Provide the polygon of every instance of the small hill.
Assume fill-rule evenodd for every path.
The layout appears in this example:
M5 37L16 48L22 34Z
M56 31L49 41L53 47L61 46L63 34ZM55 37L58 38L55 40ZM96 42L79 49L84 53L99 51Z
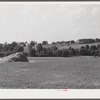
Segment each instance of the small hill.
M0 62L28 62L28 60L26 56L23 52L17 52L17 53L9 55L9 56L4 57L0 59Z

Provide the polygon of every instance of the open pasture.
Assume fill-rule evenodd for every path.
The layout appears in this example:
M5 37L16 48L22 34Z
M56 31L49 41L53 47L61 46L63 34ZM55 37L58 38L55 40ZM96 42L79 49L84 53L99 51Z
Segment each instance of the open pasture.
M86 57L69 57L65 58L57 57L32 57L28 58L30 62L24 62L26 63L21 62L13 63L0 63L0 87L1 89L6 88L4 89L11 88L28 89L26 88L35 89L100 89L100 58L88 57L88 56Z

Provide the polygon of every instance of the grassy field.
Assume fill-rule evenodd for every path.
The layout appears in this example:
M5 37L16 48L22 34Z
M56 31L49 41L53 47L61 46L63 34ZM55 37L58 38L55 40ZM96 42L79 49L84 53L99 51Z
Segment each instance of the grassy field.
M40 89L100 89L100 58L88 57L88 56L86 57L77 57L59 58L61 57L55 58L57 57L53 58L52 57L48 58L38 57L40 58L29 58L30 63L17 62L19 63L0 63L0 88L18 88L22 89L27 88Z

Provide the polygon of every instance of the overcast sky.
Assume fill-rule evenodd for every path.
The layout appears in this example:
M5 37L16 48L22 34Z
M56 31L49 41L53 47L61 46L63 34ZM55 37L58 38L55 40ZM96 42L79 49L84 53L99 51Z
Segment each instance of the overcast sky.
M44 40L47 40L49 43L53 41L60 41L65 40L63 41L72 40L76 40L82 38L100 38L100 3L98 4L71 3L65 2L41 2L18 2L13 3L9 2L0 2L0 42L3 43L6 41L8 42L17 41L26 41L30 42L31 40L35 41L40 42Z

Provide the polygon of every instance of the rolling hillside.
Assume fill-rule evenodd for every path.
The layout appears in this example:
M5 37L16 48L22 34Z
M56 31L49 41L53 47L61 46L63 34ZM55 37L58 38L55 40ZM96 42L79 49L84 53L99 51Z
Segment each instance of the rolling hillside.
M82 46L86 46L87 45L91 46L92 45L96 45L97 46L99 44L100 44L100 43L94 43L86 44L75 44L77 43L69 45L67 44L57 44L53 45L51 44L45 45L42 47L49 48L47 47L57 46L59 50L60 49L65 49L70 47L75 48L80 48Z

